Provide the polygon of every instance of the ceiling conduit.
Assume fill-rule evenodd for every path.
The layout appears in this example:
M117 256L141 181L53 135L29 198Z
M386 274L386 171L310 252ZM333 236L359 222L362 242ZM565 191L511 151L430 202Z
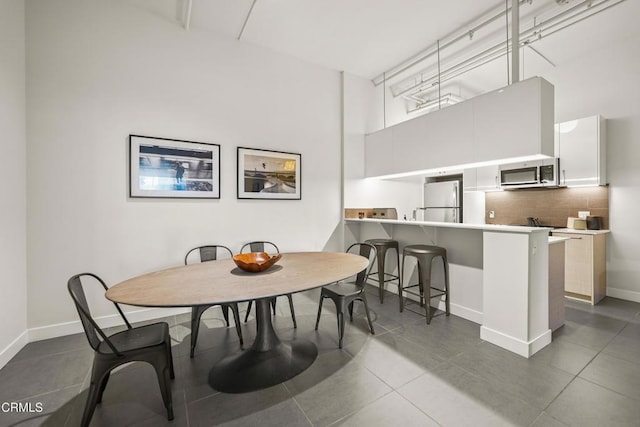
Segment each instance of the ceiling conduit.
M468 38L472 38L477 31L503 17L505 12L502 6L497 6L484 13L481 17L475 19L439 40L439 49L445 49L460 41ZM386 71L373 79L372 81L375 86L382 84L384 78L391 79L432 56L437 54L438 48L437 43ZM526 3L531 4L533 0L520 0L519 4Z
M430 92L436 84L443 84L459 76L505 55L512 51L507 40L494 44L468 58L446 68L440 72L440 76L436 73L428 74L424 71L391 87L391 92L394 98L402 97L415 102L421 93ZM534 23L528 28L518 34L518 46L523 47L536 42L621 3L627 0L585 0L570 8L565 9L538 23ZM419 61L412 64L412 66L427 59L430 54ZM402 85L412 79L414 83ZM545 60L555 66L545 57L541 55ZM422 107L418 105L413 111ZM393 70L401 70L397 66ZM448 47L452 43L447 43ZM391 76L386 76L387 80ZM534 52L539 53L533 48Z

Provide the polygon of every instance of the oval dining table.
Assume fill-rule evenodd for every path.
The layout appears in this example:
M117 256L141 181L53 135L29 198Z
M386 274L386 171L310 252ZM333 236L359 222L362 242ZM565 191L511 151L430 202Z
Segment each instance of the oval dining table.
M281 341L273 328L270 307L271 299L278 296L312 289L341 280L354 275L368 267L368 260L360 255L336 252L297 252L283 254L279 262L263 272L253 273L240 270L231 259L217 260L171 268L138 276L115 285L106 292L106 298L117 303L147 307L188 307L254 300L256 304L257 334L251 347L230 355L215 363L209 374L209 384L216 390L229 393L242 393L261 389L281 383L301 373L313 363L317 356L317 347L310 341L299 338L289 342Z

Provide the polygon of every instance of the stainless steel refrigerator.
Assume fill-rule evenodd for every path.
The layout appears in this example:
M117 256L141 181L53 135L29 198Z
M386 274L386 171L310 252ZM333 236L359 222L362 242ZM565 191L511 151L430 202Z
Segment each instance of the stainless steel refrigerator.
M460 181L455 180L453 181L448 181L428 183L424 183L423 206L418 209L418 219L424 221L447 222L461 222L460 187Z

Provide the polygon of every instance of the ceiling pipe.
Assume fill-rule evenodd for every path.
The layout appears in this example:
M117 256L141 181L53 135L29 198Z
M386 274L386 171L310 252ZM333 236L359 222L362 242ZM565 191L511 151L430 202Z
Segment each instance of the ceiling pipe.
M483 60L485 58L490 56L494 59L503 55L507 52L505 42L501 42L484 50L465 60L445 69L441 74L443 76L442 81L444 82L449 74L454 72L459 69L476 63ZM438 79L437 75L433 75L425 80L424 79L417 85L402 90L398 92L392 92L394 97L403 96L410 92L422 90L424 87L430 88ZM499 56L493 56L498 52Z
M439 39L440 49L445 49L450 46L463 39L472 37L477 31L503 17L505 12L503 6L498 6L491 9L458 29ZM431 46L372 79L373 84L377 86L381 84L385 75L387 79L393 78L437 53L438 48L435 44ZM531 4L531 0L519 0L519 3L526 3Z
M418 111L425 109L438 107L438 109L441 109L441 103L450 104L452 100L453 102L452 104L463 101L463 98L458 95L451 93L446 93L437 98L430 100L424 100L416 101L417 105L413 108L408 110L407 112L410 113Z
M519 74L520 76L519 42L520 29L519 24L520 19L519 10L519 1L515 0L512 0L512 20L511 24L512 28L511 47L511 52L512 56L511 61L511 84L516 83L520 81Z
M569 10L558 14L539 24L533 26L520 34L520 46L528 46L533 43L581 21L619 4L627 0L618 0L606 7L602 7L613 0L603 0L595 5L592 1L585 1ZM492 61L501 56L509 53L508 45L504 42L500 42L469 58L446 69L442 74L447 76L441 78L441 84L452 78ZM392 90L393 97L404 96L408 93L418 93L429 87L437 80L437 76L432 76L426 79L422 78L420 82L397 92ZM592 6L581 10L560 22L567 25L548 33L548 29L557 27L559 24L554 21L570 12L573 12L583 6L588 6L590 2ZM544 57L546 61L555 66L551 61ZM469 65L473 68L466 69ZM587 15L580 18L580 15Z
M530 43L545 38L562 30L570 27L586 19L596 15L619 4L627 0L618 0L613 4L611 4L587 15L573 21L569 18L564 21L570 21L570 23L553 31L548 31L547 27L545 34L537 37L535 40L525 43L524 44ZM603 4L607 3L612 0L605 0L601 3L594 6L592 4L594 0L584 2L590 4L588 11L595 9Z

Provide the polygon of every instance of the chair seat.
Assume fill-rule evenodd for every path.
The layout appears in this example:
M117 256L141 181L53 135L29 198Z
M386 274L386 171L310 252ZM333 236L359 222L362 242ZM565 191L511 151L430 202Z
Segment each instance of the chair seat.
M167 341L169 337L169 329L168 324L163 322L137 327L113 334L109 338L113 344L120 352L124 352L161 345ZM113 353L107 343L103 341L99 344L97 352L105 354L109 354Z
M329 292L335 295L344 296L349 296L356 295L362 292L362 287L357 285L353 282L339 282L334 284L325 286L322 288L322 292L325 293Z

